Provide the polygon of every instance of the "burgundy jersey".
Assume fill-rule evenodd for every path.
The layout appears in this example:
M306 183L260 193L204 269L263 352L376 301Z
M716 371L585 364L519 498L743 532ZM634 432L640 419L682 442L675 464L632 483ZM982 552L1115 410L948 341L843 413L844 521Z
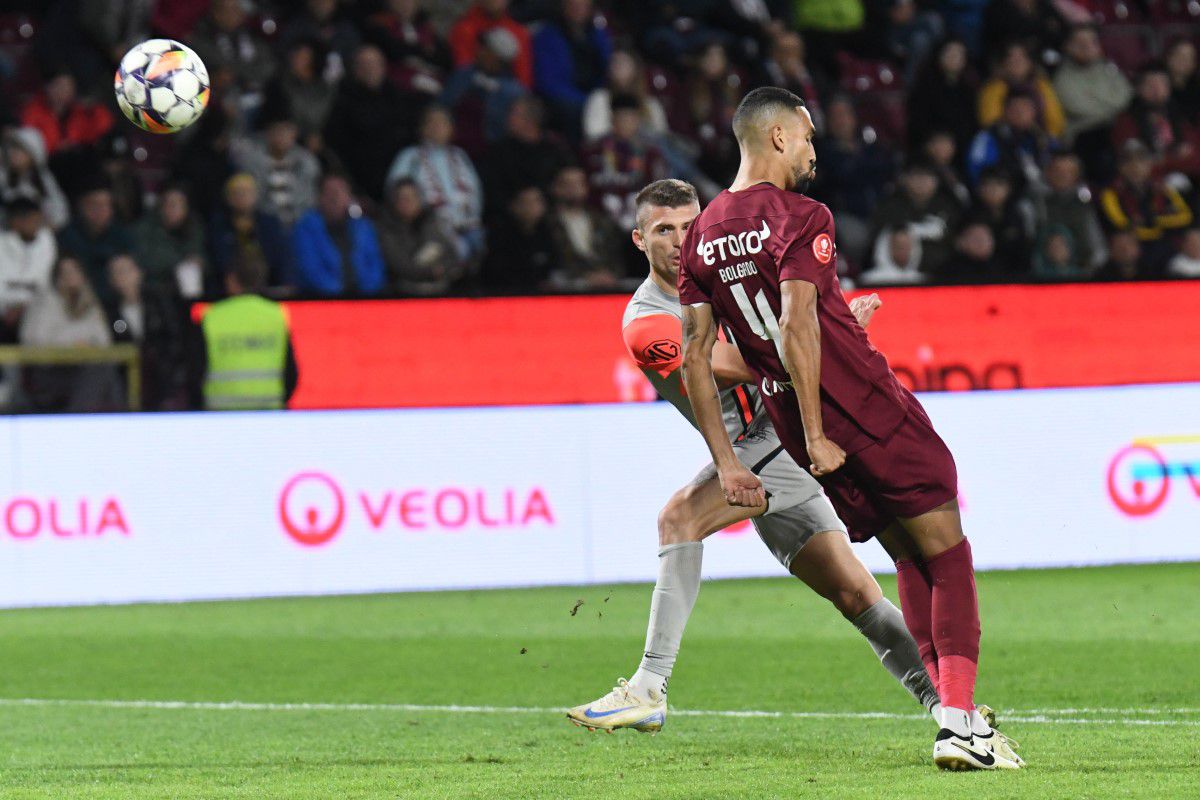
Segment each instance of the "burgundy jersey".
M805 458L804 436L798 402L780 353L781 280L804 280L816 286L821 342L820 394L824 434L851 455L886 437L906 418L909 396L850 311L837 278L833 218L827 207L805 196L781 190L765 182L737 192L724 191L714 199L691 226L684 241L679 279L680 299L683 304L711 303L715 318L731 330L746 363L758 379L761 395L782 441L795 459Z

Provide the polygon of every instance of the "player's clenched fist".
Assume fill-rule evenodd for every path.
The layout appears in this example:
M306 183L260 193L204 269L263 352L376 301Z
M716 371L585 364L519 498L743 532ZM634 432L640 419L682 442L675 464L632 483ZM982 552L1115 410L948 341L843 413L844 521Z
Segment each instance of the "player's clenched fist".
M732 506L757 508L762 506L766 503L765 492L761 482L757 476L743 465L739 464L736 467L723 471L720 476L721 483L727 503Z
M811 461L810 470L813 475L818 477L830 474L842 466L845 461L846 455L842 448L830 440L823 438L806 443L806 447Z

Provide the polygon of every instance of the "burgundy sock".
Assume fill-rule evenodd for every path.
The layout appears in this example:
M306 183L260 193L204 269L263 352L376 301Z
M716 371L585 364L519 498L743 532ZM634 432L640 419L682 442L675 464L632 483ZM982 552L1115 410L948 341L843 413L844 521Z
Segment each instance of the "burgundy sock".
M919 567L912 561L900 560L896 562L898 591L901 602L901 608L906 625L917 643L920 655L935 688L939 686L939 673L938 654L934 643L932 623L932 587Z
M965 540L927 561L927 569L932 581L932 636L939 663L939 693L943 706L970 711L974 706L973 698L981 632L970 542Z

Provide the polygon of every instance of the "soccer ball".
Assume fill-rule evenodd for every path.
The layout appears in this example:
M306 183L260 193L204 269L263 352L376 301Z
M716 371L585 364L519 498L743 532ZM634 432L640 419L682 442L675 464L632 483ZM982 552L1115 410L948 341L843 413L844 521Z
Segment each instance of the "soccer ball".
M146 131L161 134L174 133L193 123L202 115L209 98L209 79L206 67L194 51L177 41L168 39L151 39L135 46L122 59L114 77L114 89L118 106L131 122Z

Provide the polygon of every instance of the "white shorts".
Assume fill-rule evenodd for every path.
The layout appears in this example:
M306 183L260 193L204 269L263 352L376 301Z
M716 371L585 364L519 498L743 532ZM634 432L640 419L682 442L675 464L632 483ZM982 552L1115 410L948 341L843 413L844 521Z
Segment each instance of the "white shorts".
M768 505L765 513L752 519L755 528L763 542L782 565L789 570L794 558L814 534L829 531L847 532L819 483L805 469L800 467L783 447L766 414L752 423L743 437L732 445L740 462L760 477L766 492ZM696 483L717 478L716 466L710 464L699 472Z

